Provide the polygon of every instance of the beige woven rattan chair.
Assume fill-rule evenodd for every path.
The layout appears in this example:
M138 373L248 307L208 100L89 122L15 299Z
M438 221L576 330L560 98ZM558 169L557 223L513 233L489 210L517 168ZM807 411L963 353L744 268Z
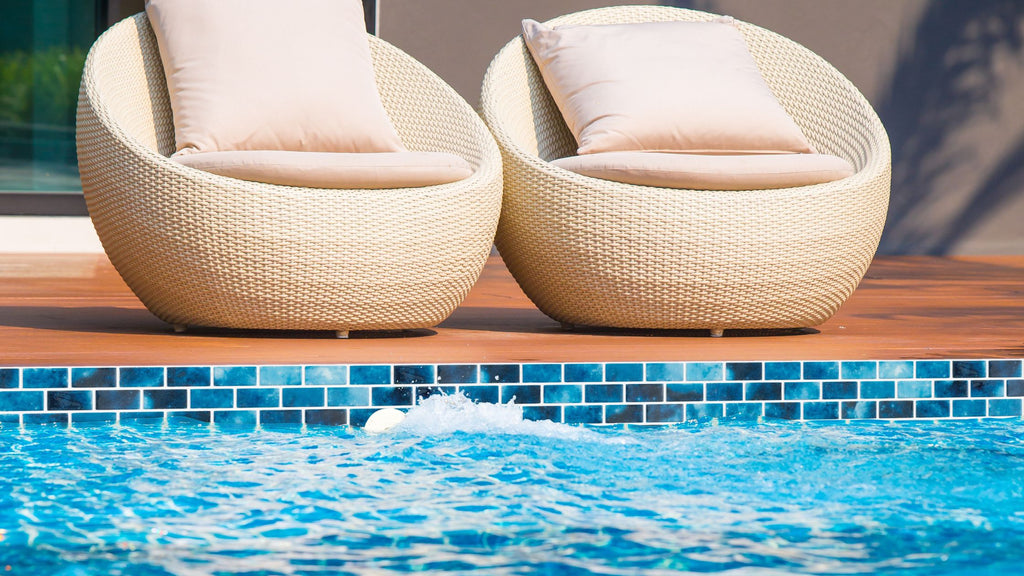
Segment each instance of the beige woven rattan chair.
M350 330L408 329L433 326L448 316L463 299L478 277L490 250L501 204L501 160L495 142L475 112L457 93L423 65L391 45L371 36L370 42L381 99L407 149L451 152L464 158L476 169L470 178L450 184L422 188L378 190L328 190L278 186L232 179L184 167L166 158L175 151L172 118L157 42L144 13L116 24L96 41L88 57L81 86L77 128L79 166L89 213L110 260L126 282L151 312L180 330L187 326L272 329L333 330L344 336Z
M876 251L886 215L890 186L890 148L885 130L868 102L846 78L820 57L785 37L747 23L738 24L770 88L818 150L848 159L856 168L855 176L827 184L787 189L738 191L677 190L638 186L591 178L554 167L548 161L575 154L576 145L520 36L510 42L494 57L483 83L481 110L502 151L504 166L504 201L495 244L522 289L544 313L563 324L636 328L709 329L717 336L725 329L795 328L817 325L828 319L856 288ZM599 24L675 20L710 20L717 15L671 7L633 6L591 10L557 18L548 24Z

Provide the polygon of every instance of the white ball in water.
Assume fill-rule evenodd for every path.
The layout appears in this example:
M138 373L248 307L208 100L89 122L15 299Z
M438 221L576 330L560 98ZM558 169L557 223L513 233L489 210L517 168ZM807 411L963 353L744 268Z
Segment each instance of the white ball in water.
M399 410L392 408L384 408L375 412L369 417L364 426L364 430L368 433L375 434L386 432L401 423L406 417L405 413Z

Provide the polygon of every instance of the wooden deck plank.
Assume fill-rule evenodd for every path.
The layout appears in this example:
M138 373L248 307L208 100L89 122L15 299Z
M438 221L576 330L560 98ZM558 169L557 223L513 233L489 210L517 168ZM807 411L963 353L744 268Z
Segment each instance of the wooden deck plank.
M380 334L358 333L348 340L338 340L325 333L288 333L206 330L177 334L143 308L102 255L16 255L0 255L0 366L89 366L422 363L464 363L618 361L927 359L932 358L1024 358L1024 256L942 258L932 257L886 257L876 259L859 289L831 320L813 330L780 334L730 332L716 340L699 331L622 331L598 329L566 332L530 304L497 257L492 257L475 289L452 317L433 330Z

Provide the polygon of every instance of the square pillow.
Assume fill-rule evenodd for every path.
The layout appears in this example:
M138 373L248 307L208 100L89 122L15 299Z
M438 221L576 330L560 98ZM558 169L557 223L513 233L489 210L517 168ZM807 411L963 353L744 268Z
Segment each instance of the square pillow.
M156 35L166 76L174 121L177 155L212 151L271 150L327 152L395 152L404 150L379 98L375 82L360 0L301 0L294 2L270 0L146 0L146 12Z
M578 154L622 151L682 152L696 154L813 153L813 148L767 87L741 33L730 18L707 22L657 22L628 24L550 27L532 20L523 20L524 39L551 94L578 143Z

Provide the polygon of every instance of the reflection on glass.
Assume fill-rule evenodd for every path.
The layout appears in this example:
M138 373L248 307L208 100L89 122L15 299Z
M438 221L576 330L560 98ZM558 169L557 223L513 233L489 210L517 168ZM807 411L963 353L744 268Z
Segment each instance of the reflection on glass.
M74 129L78 88L86 53L95 35L97 15L95 0L4 0L0 12L0 191L67 192L80 190L76 161Z

